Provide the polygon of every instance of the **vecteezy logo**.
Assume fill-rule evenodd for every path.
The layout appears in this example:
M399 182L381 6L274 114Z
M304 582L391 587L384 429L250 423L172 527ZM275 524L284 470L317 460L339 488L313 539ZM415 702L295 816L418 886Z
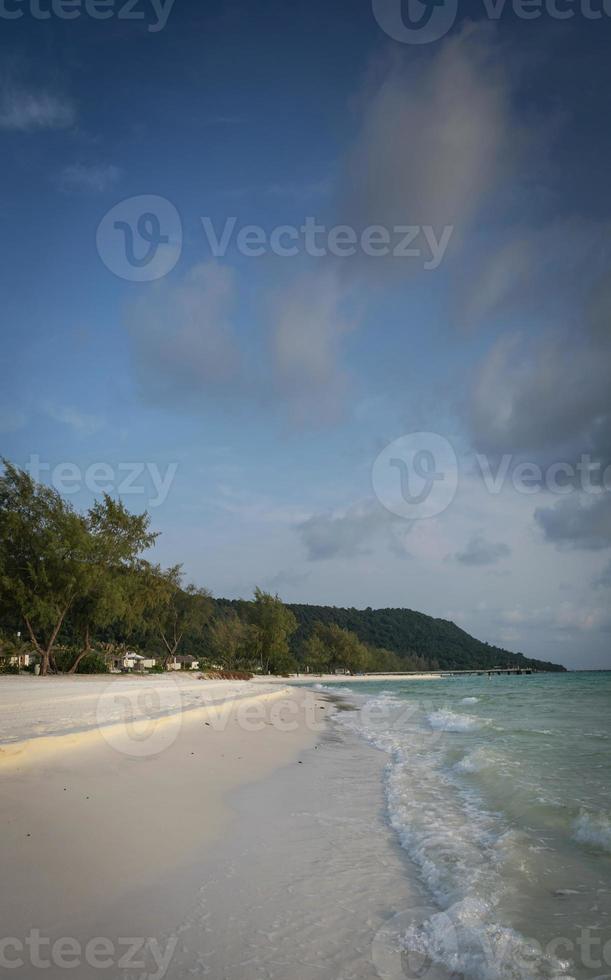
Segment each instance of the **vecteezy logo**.
M432 944L428 932L430 923L434 921L436 930L444 937L444 952L455 953L458 949L458 941L453 922L447 914L428 907L406 909L385 922L375 934L371 949L372 961L381 980L450 980L455 975L433 959L428 951Z
M456 19L458 7L458 0L372 0L372 9L379 26L393 39L403 43L422 44L433 42L444 36L450 30Z
M177 740L182 724L182 699L179 685L172 679L167 679L162 685L144 677L136 683L117 680L105 686L98 699L96 707L96 719L98 728L105 741L113 748L123 755L142 758L160 754Z
M372 471L372 483L375 494L384 507L393 514L412 520L434 517L443 512L451 503L456 493L458 482L458 463L456 454L450 442L439 434L427 432L417 432L400 437L385 448L375 460Z
M180 256L182 244L182 224L178 212L172 203L163 197L152 195L141 195L123 200L108 211L99 224L96 237L97 249L101 259L110 271L122 279L138 282L148 282L162 278L174 268Z

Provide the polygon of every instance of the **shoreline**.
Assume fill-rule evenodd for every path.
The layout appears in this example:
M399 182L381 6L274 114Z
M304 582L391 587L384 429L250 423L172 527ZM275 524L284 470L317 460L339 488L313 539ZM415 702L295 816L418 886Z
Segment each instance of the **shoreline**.
M310 683L336 683L347 684L355 682L383 682L396 680L401 681L443 679L445 674L439 672L424 672L420 673L392 673L348 675L326 674L291 675L287 680Z
M88 743L106 736L112 744L115 735L120 736L127 716L136 726L143 717L154 718L157 726L170 725L180 715L181 724L200 717L221 715L233 702L245 705L263 698L273 698L292 690L316 689L316 685L332 684L339 685L367 682L441 679L440 675L429 674L405 675L327 675L255 676L247 681L210 680L182 673L161 675L147 674L50 676L43 679L28 675L8 676L0 678L0 770L13 765L34 752L47 756L60 749L85 747Z

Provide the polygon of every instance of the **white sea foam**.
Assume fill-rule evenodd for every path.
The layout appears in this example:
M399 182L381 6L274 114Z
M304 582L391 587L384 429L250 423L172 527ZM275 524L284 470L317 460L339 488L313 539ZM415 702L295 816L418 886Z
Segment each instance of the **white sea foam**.
M388 754L385 789L389 822L416 867L431 901L440 912L428 911L425 920L403 925L405 950L427 955L435 978L437 968L477 980L546 980L570 977L572 965L554 958L545 947L537 949L513 915L522 893L529 902L540 869L555 861L558 847L568 868L577 844L571 843L557 816L549 817L548 809L566 806L566 786L550 779L555 767L548 764L550 739L539 734L556 728L555 708L542 697L542 711L534 690L531 703L525 707L494 698L485 719L468 712L467 705L477 703L459 695L451 702L446 691L439 697L400 692L396 698L377 695L366 706L375 709L338 717L337 722L359 733ZM605 804L583 811L572 830L577 842L611 851L611 826ZM549 893L542 886L541 909L534 917L533 937L546 936L547 927L539 924L549 915L552 929L556 912L546 908ZM563 895L564 906L575 905L575 923L582 912L581 893ZM461 735L468 736L468 751L457 753ZM530 723L535 718L542 727L534 732ZM584 896L588 889L584 872Z
M569 980L567 973L570 964L545 954L542 950L515 930L501 925L493 919L494 909L484 900L467 897L447 910L433 915L422 924L412 926L406 931L401 944L406 951L414 951L444 966L454 974L486 980L531 980L535 977L543 978L562 977Z
M479 748L467 754L455 764L454 768L457 772L472 773L480 772L496 764L496 760L493 754L484 748Z
M580 843L596 847L611 853L611 822L608 816L602 813L593 813L582 810L573 826L573 835L575 840Z
M461 703L468 704L478 703L481 700L477 697L472 696L474 697L465 697L461 699Z
M471 731L480 727L482 722L479 718L468 715L459 714L448 709L441 709L428 714L428 720L429 724L433 730L459 733Z
M321 683L317 683L313 685L313 689L318 691L322 691L335 694L338 693L353 693L349 687L340 686L336 686L326 685Z

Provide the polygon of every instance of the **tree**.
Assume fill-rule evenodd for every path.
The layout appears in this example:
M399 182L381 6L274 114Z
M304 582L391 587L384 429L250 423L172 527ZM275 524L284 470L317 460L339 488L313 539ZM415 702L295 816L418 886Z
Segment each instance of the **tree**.
M340 627L336 623L327 624L319 622L314 624L312 633L306 644L306 655L319 665L324 665L332 672L339 668L357 672L365 669L370 653L355 633Z
M89 560L84 591L73 604L70 615L72 623L81 640L81 648L68 672L76 674L82 659L92 652L92 632L119 620L129 626L134 624L146 606L146 601L138 603L135 599L143 580L137 581L135 577L142 569L139 557L143 550L152 546L158 535L149 531L150 518L148 514L132 515L123 504L105 494L102 501L95 504L87 513L86 522L89 535Z
M208 632L208 638L210 653L213 659L229 669L243 662L248 662L254 641L253 632L253 627L238 617L236 613L232 611L226 616L213 620Z
M303 649L303 664L312 672L321 674L329 670L329 653L319 633L315 631L310 634L305 642Z
M164 647L163 665L165 669L171 659L175 656L186 635L200 633L213 614L213 605L211 595L207 590L190 585L182 587L182 567L178 565L164 571L155 569L147 591L148 600L156 605L154 616L157 630Z
M250 622L255 628L255 639L260 666L263 673L269 673L273 670L285 671L292 661L288 640L297 628L297 620L291 611L285 606L277 595L272 595L256 587L254 595L254 602L247 604L247 614Z
M46 675L53 662L53 651L63 624L75 600L86 590L89 573L90 549L86 521L53 489L37 483L25 472L3 460L5 471L0 478L0 582L2 603L23 622L31 642L40 657L42 675Z

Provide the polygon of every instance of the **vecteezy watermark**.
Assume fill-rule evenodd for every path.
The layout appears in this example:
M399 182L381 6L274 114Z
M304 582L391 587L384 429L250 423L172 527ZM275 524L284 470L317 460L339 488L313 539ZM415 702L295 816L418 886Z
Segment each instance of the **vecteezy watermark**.
M421 928L435 913L431 907L418 907L401 911L388 920L379 928L374 937L371 949L372 961L381 980L444 980L449 975L433 961L426 951L416 948L417 943L411 948L405 941L405 936L414 928ZM456 935L450 916L445 916L447 942L457 948ZM436 913L441 917L445 913Z
M36 454L30 456L24 468L36 482L49 482L61 495L70 495L78 493L84 489L95 495L106 493L114 493L121 496L132 495L144 496L148 507L154 508L162 505L166 500L178 470L178 463L174 462L168 464L164 470L154 462L126 461L116 464L105 462L94 462L83 468L76 463L64 461L53 465L44 461Z
M432 225L398 224L390 227L380 224L372 224L360 229L346 224L326 225L313 216L306 216L300 225L282 224L269 229L253 224L239 225L237 216L229 216L216 225L212 218L204 216L200 218L207 245L213 258L224 258L231 249L246 258L257 258L272 254L282 258L290 258L305 254L313 258L335 257L341 260L360 255L373 259L389 258L419 262L426 271L437 269L445 256L454 228L450 224L435 229ZM160 279L172 271L180 257L182 246L182 225L179 213L171 201L156 195L142 195L126 199L113 206L102 218L97 228L96 241L98 253L106 267L118 277L132 282L148 282Z
M116 678L105 685L98 698L96 706L96 720L98 731L107 743L120 754L136 758L147 758L161 754L176 742L186 720L202 722L213 731L222 732L234 724L250 735L263 732L270 727L284 734L298 731L303 724L309 732L321 733L326 726L318 710L320 696L312 692L305 692L299 703L294 697L279 697L274 694L270 700L256 695L224 694L220 699L218 694L202 685L200 694L194 698L192 689L186 691L173 676L155 677L143 673L159 662L158 658L141 655L137 665L142 674L139 680Z
M261 226L252 224L238 227L238 217L226 217L222 228L216 228L211 218L202 216L201 222L213 257L224 257L232 244L242 256L261 257L268 254L289 258L304 254L314 258L332 256L336 258L349 258L359 254L373 258L389 257L421 260L425 270L437 269L445 254L453 232L453 226L447 225L438 230L429 225L396 224L389 228L380 224L373 224L361 229L345 224L339 224L329 227L313 216L307 216L301 225L279 225L268 231Z
M147 22L147 32L156 33L165 28L175 0L0 0L0 19L15 21L29 15L35 20L46 21L52 18L62 20L74 20L84 16L94 20L102 21L112 19L127 21Z
M386 509L396 515L411 520L434 517L445 511L454 499L458 485L458 460L454 448L446 438L436 433L428 432L416 432L402 436L385 447L375 460L372 471L372 483L375 494Z
M384 32L396 41L409 44L423 44L433 42L446 35L455 23L458 12L458 0L372 0L372 8L375 19ZM611 17L611 0L481 0L484 14L491 20L498 21L509 10L519 19L528 21L535 20L545 16L555 20L568 20L578 16L590 21L598 21L605 17Z
M590 927L578 927L573 936L556 936L543 943L532 937L521 936L510 927L499 923L490 923L488 929L476 915L468 915L471 907L468 901L444 911L423 907L403 910L382 925L374 937L372 945L372 960L381 980L446 980L451 976L469 974L476 963L480 974L501 977L518 977L541 976L570 977L578 964L584 970L602 972L606 977L611 963L611 940L599 935Z
M157 195L139 195L119 202L105 214L98 226L96 236L97 251L105 266L118 277L132 282L149 282L162 278L174 268L180 257L182 246L182 223L178 211L170 201Z
M372 9L376 20L385 33L398 42L413 44L423 44L433 42L444 36L454 24L458 10L458 0L372 0Z
M84 966L101 971L113 970L113 975L118 975L116 971L136 971L140 980L164 980L177 946L177 937L171 937L164 946L154 937L136 937L112 939L98 936L90 939L85 943L73 937L62 937L55 939L43 935L39 929L32 928L25 937L0 937L0 967L4 970L14 970L26 967L44 970L54 967L58 969L72 971Z
M454 500L459 484L459 462L457 454L449 440L437 433L418 432L405 435L395 440L382 450L374 461L372 472L372 484L375 495L389 512L410 520L419 520L437 516L446 510ZM611 491L611 464L605 465L588 454L582 454L577 461L554 461L544 465L506 453L496 462L483 454L475 454L475 475L480 477L487 492L498 496L508 485L521 495L548 493L563 496L578 492L594 497Z
M177 682L168 676L161 682L145 678L138 683L114 681L105 686L98 699L96 707L96 719L99 731L110 746L123 755L140 758L158 755L174 744L180 733L182 725L182 704L181 690Z
M509 481L516 492L526 495L548 492L557 495L567 495L577 491L594 497L611 491L611 463L605 466L587 453L581 455L577 462L555 461L543 466L533 461L517 458L511 454L504 454L500 459L494 473L492 463L486 455L476 454L475 460L486 488L490 494L499 494Z

